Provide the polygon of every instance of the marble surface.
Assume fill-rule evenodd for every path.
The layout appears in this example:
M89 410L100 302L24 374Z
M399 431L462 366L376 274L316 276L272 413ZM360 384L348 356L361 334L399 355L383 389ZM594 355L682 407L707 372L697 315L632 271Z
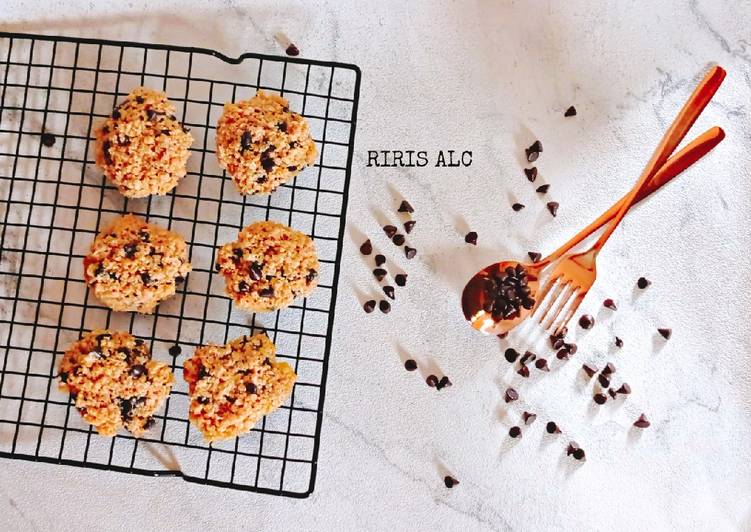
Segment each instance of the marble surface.
M0 467L0 528L7 530L80 529L95 523L103 529L253 529L690 530L743 530L751 527L751 353L749 244L751 55L748 34L751 6L734 1L597 2L213 2L130 1L119 3L5 0L0 29L206 46L234 55L246 51L282 53L272 35L282 30L298 44L304 57L352 62L363 68L363 78L355 158L316 489L309 499L296 500L193 485L178 481L4 460ZM715 61L728 69L727 80L694 129L694 135L716 124L724 128L728 137L713 153L630 214L600 257L598 281L584 305L599 321L591 332L573 331L580 350L571 362L523 382L501 356L506 343L471 332L461 317L457 295L468 275L494 259L553 249L628 190L667 125L707 67ZM357 249L364 233L410 276L389 315L364 315L359 304L378 289ZM473 150L470 168L366 168L368 149ZM611 360L634 391L626 400L595 409L579 368L584 361L601 365ZM416 259L406 262L378 229L385 219L397 220L395 208L403 195L414 205L417 225L409 240L420 250ZM538 181L551 183L551 196L562 205L557 218L551 218L521 171L523 148L537 137L545 143ZM448 374L455 385L438 393L401 366L406 355ZM526 408L539 416L519 441L510 441L506 434ZM587 451L588 462L580 466L565 457L565 444L573 438ZM508 407L501 396L510 383L520 392L520 400ZM629 427L641 411L653 424L642 433ZM544 422L554 419L564 430L557 438L544 433ZM599 307L604 296L617 299L619 310L610 314ZM470 228L480 233L477 248L464 244L462 236ZM643 274L654 282L647 291L636 292L633 282ZM673 337L666 343L654 333L657 326L673 327ZM462 482L450 491L441 482L447 470ZM578 116L564 120L562 111L574 103ZM517 334L513 344L526 349L532 340ZM616 334L625 340L621 351L610 346ZM514 200L528 205L518 214L509 209Z

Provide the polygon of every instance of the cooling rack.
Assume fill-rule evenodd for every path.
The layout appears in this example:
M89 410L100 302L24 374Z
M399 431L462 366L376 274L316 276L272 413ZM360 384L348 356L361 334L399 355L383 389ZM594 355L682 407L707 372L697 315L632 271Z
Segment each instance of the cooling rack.
M0 457L159 476L176 476L191 482L303 498L314 490L328 360L331 340L360 85L360 71L355 65L246 53L234 59L209 49L0 32L0 375ZM68 396L57 389L56 368L63 351L85 331L104 327L126 330L150 343L153 357L170 363L175 374L175 386L147 436L138 440L123 431L114 438L102 438L80 418ZM289 401L243 437L209 446L189 423L187 387L182 377L182 364L197 345L226 340L264 330L277 345L279 359L289 361L299 376ZM92 129L132 88L142 85L166 91L195 140L185 179L167 196L138 199L125 199L105 179L94 164ZM83 280L82 259L99 228L126 211L181 233L189 245L193 271L174 297L162 303L151 317L111 312L90 295ZM282 94L307 120L319 149L319 161L269 196L240 196L214 156L215 125L225 102L249 98L260 88ZM318 289L310 297L276 313L252 315L235 310L223 292L223 281L213 270L214 254L220 244L234 239L241 227L260 219L278 220L314 237L321 265Z

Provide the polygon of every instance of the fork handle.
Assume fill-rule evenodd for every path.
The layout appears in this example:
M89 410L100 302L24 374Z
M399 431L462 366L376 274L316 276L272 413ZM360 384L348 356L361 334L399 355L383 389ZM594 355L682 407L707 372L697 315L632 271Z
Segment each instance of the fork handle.
M724 132L719 126L711 128L695 139L667 161L644 187L640 189L636 197L635 204L653 193L700 159L720 143L726 137ZM596 219L572 238L537 264L547 264L556 260L587 238L615 217L621 208L627 196L624 196Z
M664 164L681 141L719 88L726 74L725 70L718 66L714 66L706 75L693 92L678 114L658 145L636 184L628 194L615 217L611 221L592 248L591 251L596 255L605 244L629 209L635 202L637 195L658 169Z

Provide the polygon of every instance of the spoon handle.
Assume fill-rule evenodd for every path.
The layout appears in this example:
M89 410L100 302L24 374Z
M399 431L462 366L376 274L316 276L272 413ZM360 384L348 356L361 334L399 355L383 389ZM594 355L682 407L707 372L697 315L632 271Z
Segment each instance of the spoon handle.
M635 202L640 201L653 193L700 159L721 142L725 136L724 130L716 126L706 131L669 159L643 188L638 193ZM578 233L571 239L538 263L536 266L543 266L555 261L599 229L615 217L628 197L624 196L596 219Z

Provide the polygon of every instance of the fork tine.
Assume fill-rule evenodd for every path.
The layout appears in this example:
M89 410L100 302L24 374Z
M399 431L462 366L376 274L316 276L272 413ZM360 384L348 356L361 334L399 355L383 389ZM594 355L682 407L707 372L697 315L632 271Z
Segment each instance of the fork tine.
M533 314L540 308L545 298L549 292L552 287L559 278L559 276L551 276L544 285L537 298L537 302L536 306L533 310Z
M557 334L560 330L563 327L567 324L579 307L585 296L587 292L581 291L580 287L577 287L578 293L577 297L571 305L566 314L564 319L556 326L555 333Z
M560 294L567 285L564 279L560 279L560 282L557 283L555 289L551 295L550 295L548 303L545 308L544 311L539 318L538 322L542 325L546 318L549 312L555 307L558 300Z
M558 300L559 304L556 307L555 313L551 315L546 326L545 324L543 329L550 330L551 328L568 304L571 298L575 294L575 289L571 282L567 282L565 286L565 290L559 295Z

